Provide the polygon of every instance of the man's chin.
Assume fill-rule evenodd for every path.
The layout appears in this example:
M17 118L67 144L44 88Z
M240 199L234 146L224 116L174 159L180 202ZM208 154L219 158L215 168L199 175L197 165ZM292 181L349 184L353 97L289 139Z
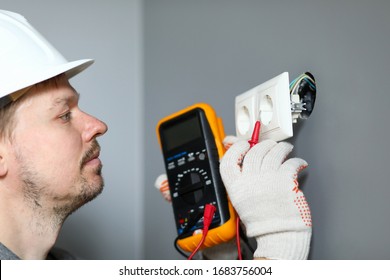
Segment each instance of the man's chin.
M65 207L61 207L62 213L64 217L65 218L84 205L93 200L102 193L102 192L104 188L104 181L101 175L92 182L87 184L87 183L82 185L82 189L80 193L66 206Z
M85 203L86 203L92 200L101 194L104 188L104 181L101 175L99 178L87 187L84 192L84 197Z

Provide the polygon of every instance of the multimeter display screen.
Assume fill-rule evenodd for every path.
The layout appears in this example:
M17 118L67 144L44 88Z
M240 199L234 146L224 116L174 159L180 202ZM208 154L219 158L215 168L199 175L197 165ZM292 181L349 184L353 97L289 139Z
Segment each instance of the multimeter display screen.
M164 138L165 148L169 151L181 146L194 140L202 137L202 134L198 118L196 115L190 117L187 119L177 123L165 128L162 132L162 137Z

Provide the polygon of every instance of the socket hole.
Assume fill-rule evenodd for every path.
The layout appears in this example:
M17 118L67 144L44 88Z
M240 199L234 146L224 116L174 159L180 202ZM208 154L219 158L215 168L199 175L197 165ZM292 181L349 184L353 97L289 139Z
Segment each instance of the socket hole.
M237 121L236 126L237 124L238 132L242 135L244 135L248 133L250 126L250 116L248 108L245 106L244 106L240 108L237 115Z
M269 125L272 119L273 115L273 104L271 96L267 95L266 95L262 97L260 104L260 108L259 115L261 123L265 125Z

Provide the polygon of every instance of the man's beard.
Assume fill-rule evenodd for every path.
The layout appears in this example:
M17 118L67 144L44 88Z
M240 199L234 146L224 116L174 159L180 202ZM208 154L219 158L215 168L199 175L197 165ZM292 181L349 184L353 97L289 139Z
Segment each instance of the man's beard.
M31 207L43 216L47 210L47 214L52 215L53 221L57 224L61 224L71 214L83 205L94 199L103 191L104 183L103 177L101 175L102 165L100 165L90 172L100 177L99 180L89 182L83 173L85 164L90 158L96 150L101 150L98 143L95 139L90 149L84 155L80 164L80 176L73 186L69 186L69 189L79 189L78 193L69 198L64 199L64 198L54 194L50 187L50 183L46 180L34 169L33 164L24 161L22 157L18 156L21 167L20 177L22 181L24 197ZM50 212L50 209L42 209L46 206L44 204L46 199L50 199L53 205Z

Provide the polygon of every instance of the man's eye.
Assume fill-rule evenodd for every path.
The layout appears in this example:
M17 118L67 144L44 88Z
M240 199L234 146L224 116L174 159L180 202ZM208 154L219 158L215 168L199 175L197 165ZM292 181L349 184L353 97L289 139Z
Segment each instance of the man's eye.
M65 114L60 116L61 120L66 121L64 122L70 121L71 117L71 112L69 112L65 113Z

